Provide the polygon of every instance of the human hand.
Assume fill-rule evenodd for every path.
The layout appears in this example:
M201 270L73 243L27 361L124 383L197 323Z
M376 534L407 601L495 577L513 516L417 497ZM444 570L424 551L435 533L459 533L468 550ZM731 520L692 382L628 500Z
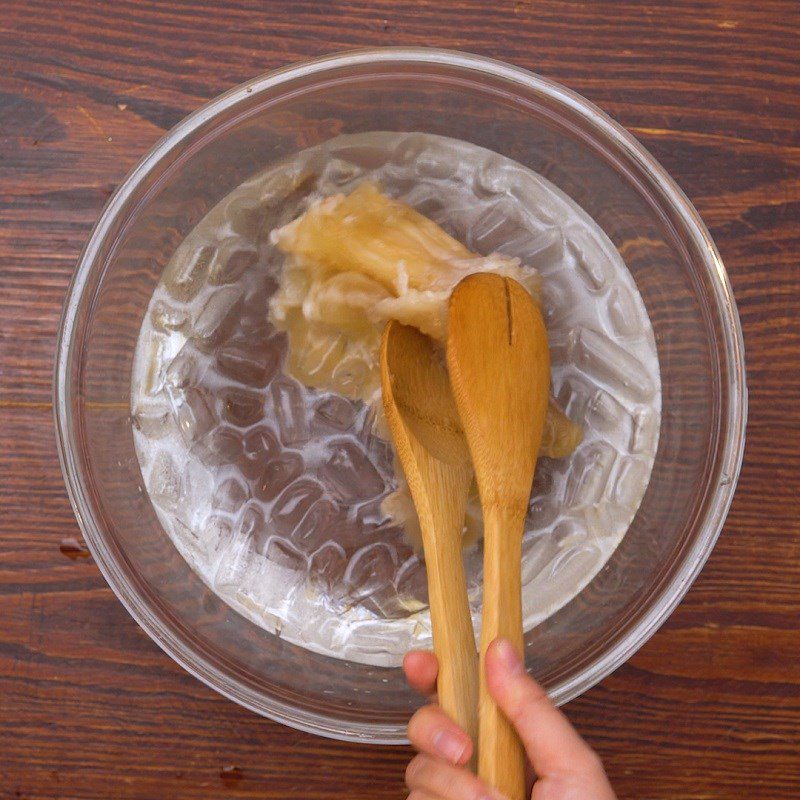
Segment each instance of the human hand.
M490 693L518 732L529 759L533 781L531 800L616 800L598 756L552 703L545 692L525 671L523 664L512 643L499 639L492 643L485 656L486 680ZM408 800L508 800L469 771L467 765L473 753L473 744L467 735L433 702L415 713L408 726L408 736L419 754L412 759L406 771L406 782L410 792ZM415 651L406 654L404 668L410 686L428 696L434 695L438 666L435 656L430 652Z

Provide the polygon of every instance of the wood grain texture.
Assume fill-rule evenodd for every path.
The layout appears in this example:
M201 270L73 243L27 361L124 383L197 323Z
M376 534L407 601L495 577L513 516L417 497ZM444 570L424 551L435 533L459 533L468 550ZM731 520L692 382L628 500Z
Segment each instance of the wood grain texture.
M446 356L452 390L472 459L484 519L483 602L480 653L478 775L510 800L525 800L525 752L518 734L487 689L486 657L490 644L499 637L509 640L521 655L524 651L521 599L522 537L548 403L551 370L547 333L541 311L523 286L510 278L487 272L466 276L453 290L448 307Z
M418 514L426 570L434 649L439 663L437 694L439 705L476 743L478 732L478 661L463 561L462 540L468 495L473 478L472 464L451 391L447 371L439 361L432 340L414 328L390 320L384 330L380 351L382 401L387 423Z
M709 224L730 274L745 330L750 396L748 443L740 485L722 538L703 573L666 625L627 665L568 707L568 713L601 754L621 798L797 798L800 794L800 272L800 63L797 58L800 6L795 2L563 2L515 0L411 2L306 0L298 3L190 0L118 2L4 0L0 17L0 620L0 798L281 798L379 800L403 798L402 773L409 750L368 748L317 739L258 718L223 699L179 669L139 630L106 586L91 560L62 555L61 540L80 536L62 485L55 451L50 400L54 341L62 300L79 252L109 193L164 131L207 99L265 70L335 50L389 44L445 46L496 56L563 82L598 104L631 130L676 178Z

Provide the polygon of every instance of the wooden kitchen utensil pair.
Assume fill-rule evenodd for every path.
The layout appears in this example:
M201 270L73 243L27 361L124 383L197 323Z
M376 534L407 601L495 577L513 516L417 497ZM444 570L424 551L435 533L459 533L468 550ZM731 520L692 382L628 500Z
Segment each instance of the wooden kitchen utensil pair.
M431 340L414 329L391 321L385 330L381 350L382 391L387 420L419 515L427 570L434 646L439 663L438 696L442 708L468 732L478 747L478 775L513 800L525 799L524 751L515 732L487 691L483 667L487 646L497 637L508 638L522 652L521 587L521 546L523 527L548 403L550 367L546 333L540 310L522 286L507 277L486 273L470 275L459 283L449 300L446 369ZM463 517L474 469L484 516L484 583L479 692L477 660L461 552Z

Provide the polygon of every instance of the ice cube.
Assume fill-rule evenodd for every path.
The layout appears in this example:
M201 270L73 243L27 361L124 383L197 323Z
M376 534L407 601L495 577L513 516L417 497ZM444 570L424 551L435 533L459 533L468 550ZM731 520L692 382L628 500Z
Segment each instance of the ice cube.
M593 388L583 377L571 375L562 382L557 396L558 404L570 419L583 421L586 416L586 410L594 392Z
M371 170L376 169L385 163L388 156L387 147L381 142L375 142L359 143L354 143L337 145L334 151L338 157L351 162L361 167L366 170Z
M458 171L460 160L457 152L448 146L429 142L428 146L420 152L415 164L415 172L423 178L431 178L439 180L445 180L455 175Z
M396 665L396 657L393 653L400 653L412 648L411 634L407 630L401 629L393 632L391 644L387 641L385 622L379 618L352 623L347 630L347 636L341 649L342 658L360 660L368 657L368 663L383 667L391 667ZM430 637L420 633L418 638L413 640L421 649L431 649ZM422 621L416 621L421 632L424 627Z
M556 273L543 282L541 292L542 305L544 312L545 320L549 327L562 325L574 312L576 300L573 288L565 278Z
M548 458L540 458L537 463L532 486L531 499L542 498L552 494L554 485L553 466L553 460Z
M511 166L505 158L496 154L491 154L475 169L475 186L478 194L502 194L508 192L511 187L511 179L517 168Z
M523 175L518 173L514 177L514 182L509 191L522 208L529 219L534 220L542 227L549 226L561 227L557 223L558 215L556 207L547 208L541 203L542 191L542 182L544 178L536 177L531 174Z
M523 248L518 248L514 255L518 256L524 265L537 271L544 275L555 274L563 267L565 256L565 245L563 235L558 228L547 228L530 239L528 244Z
M269 223L269 209L251 194L247 193L243 196L234 194L225 206L225 217L232 231L248 241L256 241L266 233L264 229Z
M391 157L392 163L404 166L414 166L421 153L427 149L428 145L427 137L422 134L416 133L411 133L407 135L402 136L395 146Z
M238 601L240 589L247 577L248 569L252 559L249 543L238 541L235 536L221 550L219 559L212 583L214 590L224 599L233 597Z
M173 306L162 299L158 299L153 305L150 317L153 327L158 330L168 333L183 330L189 323L189 313L184 309Z
M261 507L251 502L246 505L242 511L239 517L236 528L236 537L245 541L250 542L253 549L259 551L265 543L267 538L267 527L264 513Z
M282 352L279 347L275 347L273 341L261 342L249 340L245 337L237 337L230 340L218 350L216 357L218 367L223 374L247 386L258 387L264 387L276 373L279 369L282 356Z
M395 486L391 482L395 472L395 454L391 442L375 436L365 443L364 448L371 462L382 476L384 476L386 487Z
M336 511L334 518L330 523L331 538L343 546L348 553L353 553L369 542L372 530L359 519L357 511L333 500Z
M391 443L391 438L382 408L365 407L359 412L356 424L355 436L362 445L369 458L379 471L388 476L394 475L395 469L394 463L395 459L394 449Z
M418 611L425 607L421 603L401 597L393 584L378 587L374 593L359 602L360 606L380 619L392 620L406 618L412 610Z
M523 541L521 576L522 586L527 588L547 567L555 552L555 548L551 536L544 534L539 530L530 535L526 535ZM529 596L529 591L524 591L523 598Z
M168 395L172 405L173 413L179 429L186 442L190 445L204 436L216 426L217 422L213 409L213 400L205 390L197 388L190 388L183 391L169 391Z
M259 202L266 205L271 204L277 205L282 204L287 195L292 191L293 185L293 176L287 171L282 169L278 171L271 171L260 177L259 180L258 192Z
M285 539L278 536L270 536L266 543L264 550L264 554L269 561L280 566L296 572L300 572L305 573L308 569L308 560L305 555L298 550L289 542Z
M503 197L482 213L469 230L466 244L470 250L485 255L496 251L502 246L525 232L520 222L519 214L511 198Z
M242 452L242 440L238 432L229 426L224 425L215 428L194 443L190 451L194 455L206 466L215 467L231 464L236 464L240 461Z
M162 390L165 367L166 340L162 335L151 332L146 345L147 356L145 362L147 366L141 391L146 395L156 395Z
M594 441L580 448L574 456L567 482L565 502L570 506L577 507L599 503L609 487L609 480L614 463L617 458L617 452L611 445L604 441Z
M591 574L594 570L598 555L598 547L592 542L588 541L581 544L560 549L553 557L547 570L540 576L540 580L551 584L555 581L562 585L572 585L579 584L586 574Z
M591 531L593 541L598 544L606 537L614 538L618 533L617 528L619 519L618 515L612 512L611 506L607 503L601 503L596 505L586 507L583 511L584 525L587 531ZM613 546L616 546L616 541Z
M362 390L370 375L370 367L362 357L348 357L341 360L333 371L331 379L331 388L338 393L350 397L357 397L361 394Z
M181 474L172 456L167 451L161 451L154 460L148 483L149 493L154 502L167 512L175 512L179 509L184 499L184 487Z
M187 245L179 248L165 269L162 278L166 290L177 300L187 302L197 295L205 280L210 265L215 255L215 249L210 246L193 247Z
M320 433L343 432L350 430L354 425L356 417L356 411L352 402L340 396L332 394L321 398L315 403L312 424L315 431Z
M243 459L240 465L242 473L249 478L255 478L261 471L268 460L278 454L281 448L276 436L272 429L266 425L259 425L246 434L243 441Z
M222 414L223 418L235 425L244 428L249 427L263 418L264 414L264 400L262 395L251 391L233 388L229 388L221 391Z
M304 552L313 553L324 546L326 542L339 540L339 529L344 521L344 517L340 509L327 498L322 497L314 502L301 519L295 525L291 533L292 541Z
M334 193L342 187L352 182L363 174L362 168L350 162L337 158L332 158L327 161L320 176L319 183L325 194Z
M428 605L427 573L424 564L418 555L412 555L400 567L397 572L395 583L399 595L411 606L416 603L423 607ZM409 606L409 610L420 610Z
M199 386L205 371L205 363L200 355L188 341L172 360L166 370L165 375L165 381L168 388L181 389Z
M339 498L348 503L375 497L384 491L385 487L384 479L375 467L361 446L354 438L339 438L328 441L327 446L329 457L320 468L320 476Z
M392 582L395 576L396 567L395 550L382 542L378 542L363 547L351 558L345 573L344 581L347 585L350 597L355 601L368 597L380 588Z
M633 506L643 494L648 482L648 471L647 464L643 459L627 457L622 460L613 488L613 498L625 508L633 510Z
M575 264L575 268L581 278L591 291L602 292L607 288L608 280L607 270L605 266L605 259L600 255L585 250L573 242L568 242L567 247L567 252Z
M209 283L216 285L231 284L236 282L247 271L254 267L259 259L256 251L251 249L243 249L238 247L227 252L222 250L209 271Z
M217 290L209 297L194 323L192 335L192 342L199 348L203 350L210 350L225 340L235 326L239 310L243 297L243 291L240 287L228 286Z
M585 409L584 421L593 428L605 434L611 439L627 447L631 439L633 427L633 419L630 413L611 395L603 389L598 389L590 399Z
M411 167L421 177L438 179L442 180L451 177L457 172L459 164L458 154L445 144L433 141L421 134L411 134L401 139L395 148L392 158L394 163L405 167ZM407 171L399 171L407 174Z
M623 396L628 396L638 400L645 400L651 398L654 392L653 384L647 372L637 358L609 338L588 328L582 328L573 333L575 358L578 364L599 380L604 381L623 392Z
M358 504L355 512L355 516L361 536L374 531L380 528L384 528L391 523L391 519L384 507L385 492L376 497L365 502Z
M613 286L609 294L607 305L609 318L616 334L623 337L635 335L640 327L639 317L634 299L629 290L620 284Z
M324 493L324 489L320 483L310 478L300 478L286 487L276 499L272 508L270 522L274 530L281 534L290 534L300 523L315 503L321 499Z
M138 403L132 414L132 420L134 427L147 437L153 439L161 438L169 432L172 427L172 415L169 405L162 401L145 402Z
M181 456L178 461L184 474L184 481L190 489L190 495L183 513L189 524L195 527L204 519L207 514L209 501L215 484L215 474L217 470L209 469L198 459L184 457L181 449Z
M574 358L575 344L577 337L576 331L573 328L565 333L560 327L556 327L548 332L548 336L551 365L555 375L560 368L572 365Z
M538 531L548 527L556 520L561 510L559 501L552 491L553 482L552 473L550 473L549 482L546 478L542 480L543 485L537 486L535 481L526 519L526 524L530 529ZM549 484L550 491L542 491Z
M275 419L280 440L286 445L292 445L306 442L309 437L309 430L307 418L304 392L298 382L286 376L282 376L271 383L270 391L272 395Z
M329 541L315 551L310 560L309 569L310 576L312 580L319 583L329 592L335 587L341 585L347 564L346 552L337 542Z
M211 506L216 510L229 514L236 514L249 498L250 494L249 489L246 485L234 477L229 477L222 481L215 490L211 500Z
M418 202L414 204L415 208L438 225L450 236L460 241L466 241L472 226L480 216L480 209L472 208L455 198L445 198L442 194L440 187L429 184L414 184L404 197L412 197L419 198ZM427 198L423 194L423 189L427 191Z
M269 336L275 330L269 321L269 300L278 288L278 282L272 274L261 277L257 286L246 297L239 322L242 331L248 338L266 342Z
M256 497L266 502L270 502L287 486L302 474L304 467L303 459L297 452L285 451L265 462L254 483L253 492Z
M177 516L173 516L167 520L167 524L175 541L179 542L182 545L196 551L202 552L201 544L195 531L181 519Z
M217 515L211 515L200 528L198 536L207 555L211 555L217 553L230 544L233 533L230 521Z
M558 524L554 529L552 533L552 539L554 544L560 549L570 548L582 544L587 541L588 533L586 527L575 520L571 519L566 519Z
M643 409L635 413L631 446L633 452L638 453L651 454L655 451L659 430L659 419L655 412L649 409Z

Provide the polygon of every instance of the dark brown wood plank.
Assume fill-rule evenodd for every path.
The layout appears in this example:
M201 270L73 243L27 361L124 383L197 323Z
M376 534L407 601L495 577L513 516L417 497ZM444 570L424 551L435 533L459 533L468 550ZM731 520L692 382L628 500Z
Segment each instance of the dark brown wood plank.
M368 748L322 740L262 720L223 699L180 670L142 633L109 591L91 559L67 559L59 545L80 535L67 501L56 460L50 402L53 352L62 299L82 245L110 192L163 132L208 98L263 71L338 49L395 44L458 48L498 57L566 83L594 101L634 132L676 178L706 219L730 272L745 331L750 389L748 445L740 486L722 538L703 574L664 628L624 667L567 708L570 715L600 752L621 798L795 798L800 796L800 387L800 6L795 2L554 2L550 0L418 2L304 0L296 3L189 0L114 3L5 0L0 19L0 575L0 797L32 798L353 798L401 798L405 748Z

